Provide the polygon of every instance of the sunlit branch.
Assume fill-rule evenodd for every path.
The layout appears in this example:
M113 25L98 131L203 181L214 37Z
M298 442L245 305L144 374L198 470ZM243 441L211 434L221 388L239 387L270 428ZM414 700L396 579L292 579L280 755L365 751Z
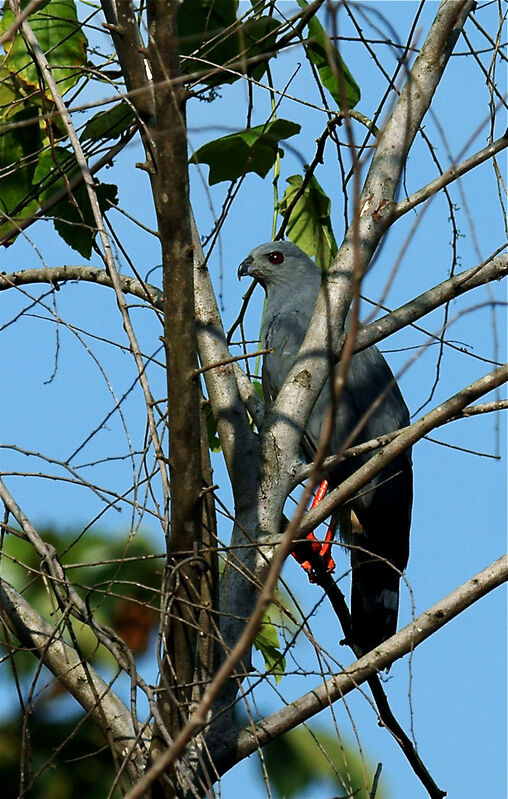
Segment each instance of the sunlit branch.
M323 461L322 468L324 472L342 463L345 459L357 457L364 454L384 446L393 440L401 433L407 431L410 427L405 427L346 449L341 455L328 457ZM439 427L449 423L474 416L495 412L508 409L508 400L499 400L490 402L464 408L460 413L456 415L444 420L436 425L436 429ZM313 469L313 464L304 464L295 476L294 485L296 485L309 477ZM423 437L428 440L428 435Z

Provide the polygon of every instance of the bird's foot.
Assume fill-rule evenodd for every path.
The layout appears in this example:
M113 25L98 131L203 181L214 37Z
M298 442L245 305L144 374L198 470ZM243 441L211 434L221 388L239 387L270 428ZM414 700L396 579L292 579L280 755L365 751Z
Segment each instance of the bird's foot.
M306 541L301 543L292 553L293 557L299 562L303 569L307 572L310 582L316 582L316 573L314 568L308 558L311 552L314 556L312 559L315 563L315 557L318 556L321 560L327 573L335 571L335 563L331 555L332 542L335 532L335 525L331 525L328 529L323 542L318 541L313 531L306 535ZM324 497L328 488L328 480L323 480L318 489L311 505L311 509L315 507Z

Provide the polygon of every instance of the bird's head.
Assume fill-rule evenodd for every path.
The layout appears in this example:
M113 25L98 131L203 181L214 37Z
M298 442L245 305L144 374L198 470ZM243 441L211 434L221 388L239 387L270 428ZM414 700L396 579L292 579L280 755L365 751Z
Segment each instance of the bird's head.
M295 286L304 285L309 282L320 281L321 274L319 269L311 259L295 244L285 241L272 241L261 245L253 249L247 257L240 265L238 271L239 278L249 275L257 280L266 290L273 286L284 286L293 291Z

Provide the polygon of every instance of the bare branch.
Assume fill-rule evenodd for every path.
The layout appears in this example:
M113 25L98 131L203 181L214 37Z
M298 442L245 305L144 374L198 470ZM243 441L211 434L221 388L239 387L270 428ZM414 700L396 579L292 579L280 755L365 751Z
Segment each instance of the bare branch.
M378 342L397 331L421 318L438 307L470 290L504 278L508 273L508 254L501 254L452 277L433 287L399 308L382 317L359 331L355 350L360 351ZM0 274L0 291L18 286L38 283L55 284L82 280L100 285L113 286L112 280L106 271L87 265L66 265L57 267L26 269L7 274ZM158 288L124 275L118 276L123 291L151 302L155 308L162 311L162 292ZM244 375L245 386L242 384L242 395L247 388L247 395L252 389L250 382ZM207 303L213 291L207 275ZM222 360L229 358L229 351L224 343ZM200 340L203 347L206 340L202 332ZM205 279L203 279L200 291L205 290ZM205 294L201 292L201 299L205 299ZM205 314L205 304L201 311ZM202 317L200 324L205 324ZM218 357L215 362L222 361Z
M44 541L26 515L16 502L0 477L0 497L6 509L16 520L28 540L40 557L60 607L83 622L87 623L99 642L110 652L116 662L146 694L154 719L159 722L159 716L151 688L144 681L136 671L132 655L121 639L111 630L98 623L84 601L69 581L55 551L54 547Z
M508 130L502 137L460 163L452 167L440 176L405 199L397 203L393 211L394 219L398 219L410 210L431 197L438 191L453 182L472 169L488 160L504 149L508 146Z
M262 349L254 352L245 354L246 355L230 356L230 357L218 362L212 363L195 370L196 375L204 373L212 369L215 369L228 364L250 359L273 352L273 349Z
M356 351L363 350L421 318L433 310L469 290L503 278L508 275L508 254L502 254L473 267L446 280L418 296L399 308L371 323L359 332L357 339Z

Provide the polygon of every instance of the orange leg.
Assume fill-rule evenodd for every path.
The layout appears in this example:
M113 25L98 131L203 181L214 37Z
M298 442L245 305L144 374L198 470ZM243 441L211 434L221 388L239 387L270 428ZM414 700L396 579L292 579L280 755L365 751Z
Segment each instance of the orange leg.
M335 564L331 556L332 541L335 533L335 525L330 525L325 536L324 542L320 544L315 537L314 532L310 532L306 537L311 543L312 551L319 554L324 561L327 571L332 572L335 568ZM323 480L320 485L311 504L311 510L323 499L327 491L329 484L327 480ZM311 564L308 560L302 560L298 552L292 552L292 554L309 576L309 581L314 582Z

